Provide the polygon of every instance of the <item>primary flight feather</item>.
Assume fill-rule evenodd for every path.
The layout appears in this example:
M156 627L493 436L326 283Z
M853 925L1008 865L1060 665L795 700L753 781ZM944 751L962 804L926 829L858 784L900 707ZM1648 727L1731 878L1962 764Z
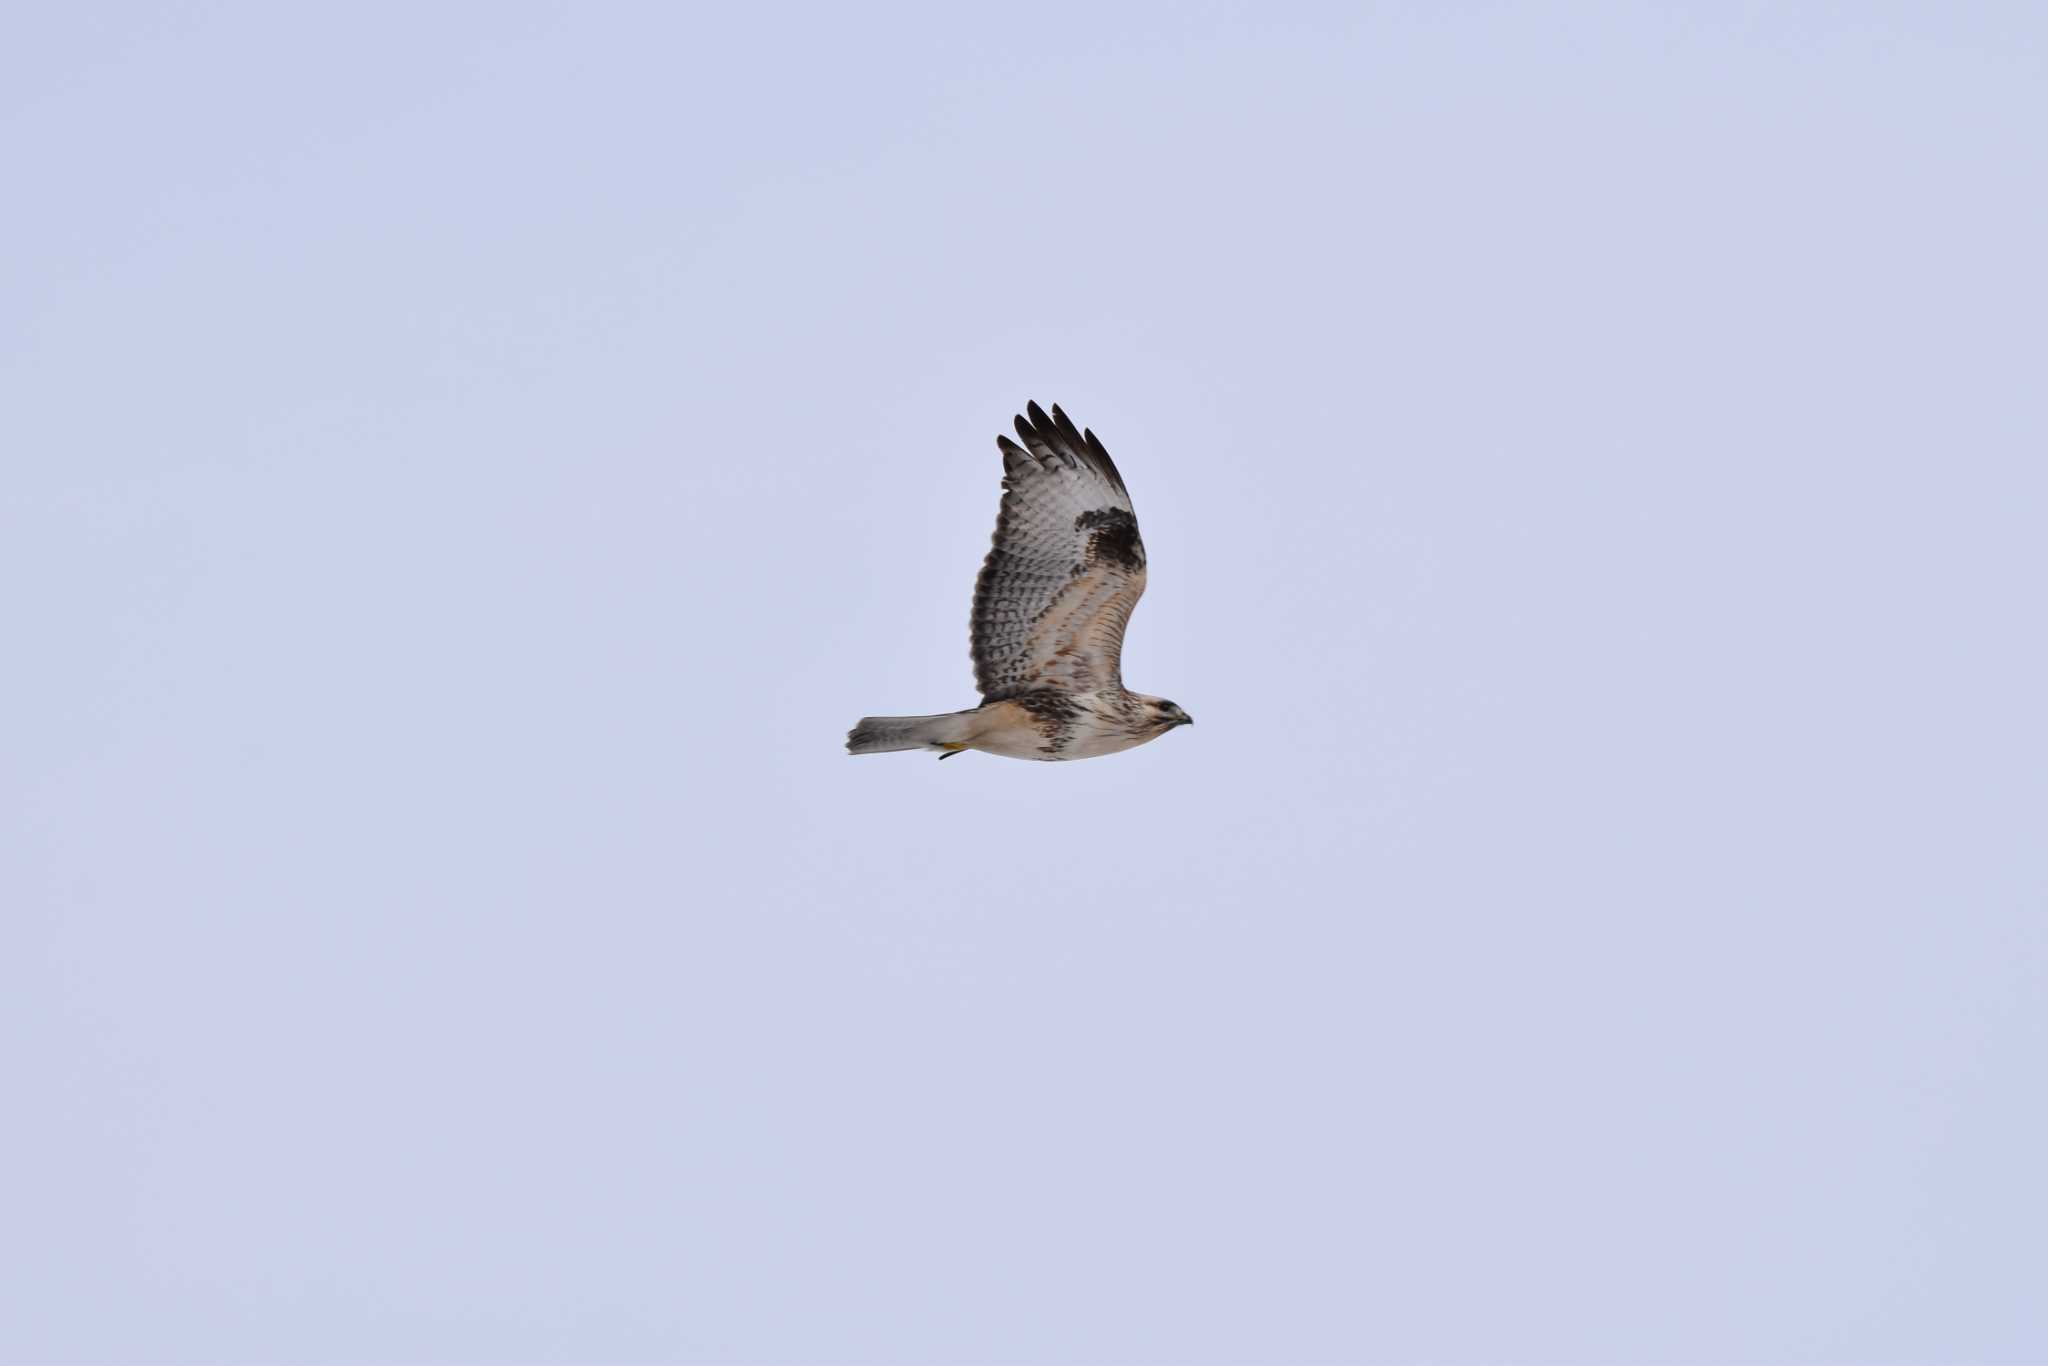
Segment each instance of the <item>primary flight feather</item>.
M1146 584L1146 557L1133 506L1121 475L1093 431L1080 431L1056 404L1050 417L1034 402L1015 421L1018 441L997 437L1004 464L1003 496L992 544L976 582L971 621L971 651L982 705L969 710L934 716L863 718L846 737L850 754L926 749L945 757L969 749L1015 758L1062 761L1116 753L1193 721L1174 703L1125 689L1119 658L1126 624Z

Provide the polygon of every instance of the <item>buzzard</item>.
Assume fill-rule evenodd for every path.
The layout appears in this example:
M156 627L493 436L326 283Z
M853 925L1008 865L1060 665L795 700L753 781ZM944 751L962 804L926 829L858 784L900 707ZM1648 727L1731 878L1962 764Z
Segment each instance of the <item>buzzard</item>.
M1193 720L1171 701L1128 691L1120 678L1120 652L1126 624L1146 585L1146 558L1131 501L1119 472L1093 431L1079 431L1056 404L1050 417L1034 402L1014 421L1021 444L998 435L1006 476L992 547L977 577L971 619L971 651L982 704L972 709L943 715L862 718L846 737L850 754L914 750L936 751L941 759L971 749L1007 757L1051 761L1089 758L1130 749Z

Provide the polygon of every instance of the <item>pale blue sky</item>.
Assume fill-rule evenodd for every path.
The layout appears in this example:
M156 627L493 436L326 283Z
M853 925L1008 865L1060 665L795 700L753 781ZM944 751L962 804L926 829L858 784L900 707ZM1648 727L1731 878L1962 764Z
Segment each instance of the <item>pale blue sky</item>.
M40 5L0 18L0 614L9 642L0 683L0 1359L13 1361L2012 1362L2048 1360L2048 637L2048 10L2032 5L750 7ZM1101 433L1130 481L1153 562L1126 673L1200 722L1130 755L1073 765L842 755L856 716L968 706L967 600L999 491L994 436L1033 397Z

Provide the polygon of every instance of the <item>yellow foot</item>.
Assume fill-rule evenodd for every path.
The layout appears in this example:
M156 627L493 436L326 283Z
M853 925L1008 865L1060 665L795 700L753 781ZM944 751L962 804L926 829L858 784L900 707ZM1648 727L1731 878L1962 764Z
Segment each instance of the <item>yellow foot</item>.
M942 761L966 750L968 746L964 744L954 744L942 743L939 747L944 751L938 757Z

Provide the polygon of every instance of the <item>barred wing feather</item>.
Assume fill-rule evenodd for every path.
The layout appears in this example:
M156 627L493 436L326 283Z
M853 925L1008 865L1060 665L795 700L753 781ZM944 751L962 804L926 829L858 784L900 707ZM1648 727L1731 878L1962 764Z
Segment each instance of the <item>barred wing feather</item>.
M1145 554L1130 498L1114 463L1091 431L1078 431L1056 404L1050 417L1033 402L1015 422L1021 444L998 436L1005 465L1004 492L991 549L977 579L971 622L971 653L984 702L1047 688L1076 693L1121 688L1120 655L1125 626L1145 587Z

